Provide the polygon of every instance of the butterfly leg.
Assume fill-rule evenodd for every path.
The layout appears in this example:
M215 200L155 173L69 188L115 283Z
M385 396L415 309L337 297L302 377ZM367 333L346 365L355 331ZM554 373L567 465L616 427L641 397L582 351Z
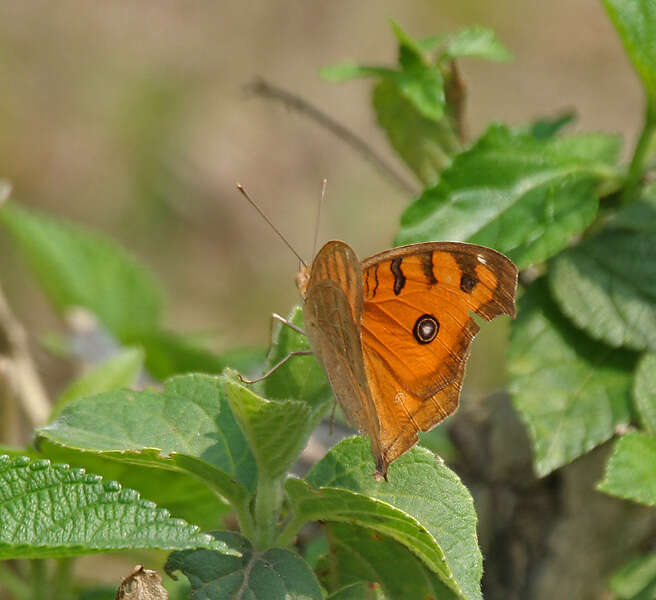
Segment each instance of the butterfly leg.
M288 360L295 356L311 355L314 353L310 350L303 350L301 351L293 351L288 354L270 369L263 375L257 378L253 379L246 379L240 373L239 378L243 383L250 384L258 382L263 380L267 378L272 374L279 368L285 364Z
M307 337L305 331L293 323L281 316L273 312L272 316L272 320L276 320L280 322L300 334Z

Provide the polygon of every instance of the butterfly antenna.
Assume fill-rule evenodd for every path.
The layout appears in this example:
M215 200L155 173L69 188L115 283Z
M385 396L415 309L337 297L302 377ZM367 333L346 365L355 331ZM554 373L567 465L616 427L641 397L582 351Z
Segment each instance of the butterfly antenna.
M238 183L236 186L239 191L254 208L280 238L294 255L299 259L303 266L307 267L306 263L296 250L292 246L286 238L261 209L250 197L242 185Z
M315 225L314 240L312 258L314 258L316 251L320 223L322 206L324 201L327 185L327 180L325 177L322 182L321 196L320 197Z

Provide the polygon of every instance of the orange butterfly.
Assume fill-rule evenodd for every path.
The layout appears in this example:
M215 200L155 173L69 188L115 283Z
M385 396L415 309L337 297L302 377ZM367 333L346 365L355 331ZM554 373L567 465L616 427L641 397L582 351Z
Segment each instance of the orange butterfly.
M390 249L360 262L354 251L342 241L330 241L318 252L311 266L303 265L297 277L297 284L304 299L305 332L278 316L273 316L308 337L312 351L292 352L260 379L266 377L293 355L314 353L323 365L335 397L350 423L369 436L376 465L376 479L386 478L388 465L417 443L419 431L428 431L456 410L470 344L479 327L469 314L474 313L489 321L501 314L515 316L516 266L503 254L483 246L456 242L427 242ZM303 260L240 185L239 189L299 259Z
M354 251L344 242L332 241L324 245L310 266L301 269L296 280L304 300L304 319L311 347L325 369L334 394L348 420L370 438L376 463L376 479L386 478L388 465L417 443L419 431L428 431L456 410L470 343L479 329L470 312L489 320L503 313L515 316L514 298L517 280L517 268L506 256L486 247L458 242L427 242L390 249L360 262Z

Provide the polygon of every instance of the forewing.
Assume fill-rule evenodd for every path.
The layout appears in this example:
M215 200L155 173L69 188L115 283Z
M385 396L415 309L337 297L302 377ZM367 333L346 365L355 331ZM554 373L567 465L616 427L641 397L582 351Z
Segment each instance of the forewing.
M329 242L319 252L313 263L304 306L306 332L313 350L323 365L335 396L350 423L369 436L375 456L381 457L379 421L367 381L363 358L361 338L361 321L363 312L362 273L359 260L351 248L340 242Z

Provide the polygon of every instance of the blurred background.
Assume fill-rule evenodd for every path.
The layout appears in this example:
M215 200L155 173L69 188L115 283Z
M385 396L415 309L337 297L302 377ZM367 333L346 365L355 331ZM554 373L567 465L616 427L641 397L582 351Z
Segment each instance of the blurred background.
M278 103L246 94L243 87L258 76L309 101L366 140L413 183L413 176L394 156L376 123L369 101L370 82L328 83L318 77L319 68L346 60L387 65L395 63L396 43L387 20L392 17L416 38L473 24L491 27L517 58L511 63L492 63L469 59L460 62L468 88L467 125L471 140L493 119L518 124L574 106L580 115L575 129L621 132L630 147L642 117L640 89L600 3L595 0L513 1L442 0L388 0L374 3L253 1L61 2L2 0L0 12L0 175L12 181L17 201L84 224L113 236L149 264L168 289L167 325L177 330L207 334L216 350L242 345L267 345L270 312L285 313L298 298L293 279L299 263L233 187L240 181L303 255L309 257L322 178L328 178L328 192L319 240L346 239L362 257L389 247L410 195L394 186L348 146L314 122ZM0 237L0 274L12 307L32 334L58 328L58 323L33 283ZM471 370L476 371L480 346L478 342Z
M99 2L1 0L0 11L0 177L11 180L16 201L83 224L114 237L151 267L168 291L167 326L177 331L201 334L215 350L269 344L271 312L286 313L299 299L293 280L299 263L234 188L239 180L303 256L311 257L315 215L323 177L329 180L319 240L344 239L363 257L388 248L398 228L399 216L413 196L386 179L349 146L315 122L277 102L248 94L244 88L259 76L311 103L365 140L419 190L420 185L389 148L370 107L368 80L337 84L320 80L319 68L347 60L370 64L393 65L397 45L388 21L394 19L416 38L475 24L491 27L515 56L514 62L496 64L468 58L459 62L468 88L467 127L469 139L475 139L492 119L518 125L574 107L579 115L574 130L617 132L625 137L625 157L642 122L641 89L598 0L511 1L445 0L387 0L376 2L297 2L274 0ZM34 341L47 332L64 329L2 234L0 238L0 279L11 306ZM465 386L470 395L482 396L503 384L502 351L507 324L502 320L486 326L474 346ZM71 380L70 366L33 343L39 370L51 395Z

